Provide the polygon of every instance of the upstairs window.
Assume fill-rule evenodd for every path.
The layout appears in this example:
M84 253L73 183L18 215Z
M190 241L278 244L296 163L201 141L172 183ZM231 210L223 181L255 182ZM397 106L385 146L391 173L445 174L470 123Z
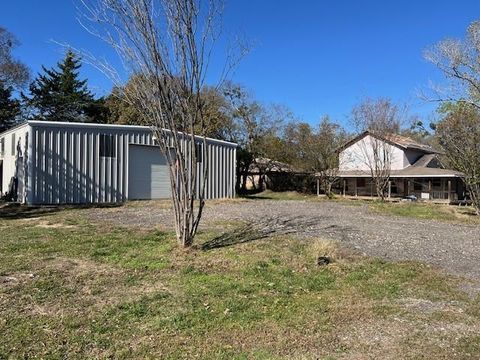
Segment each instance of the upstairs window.
M115 137L112 135L101 134L100 137L100 157L107 157L112 158L116 156L116 144Z
M11 155L15 156L16 152L16 137L14 132L11 137Z

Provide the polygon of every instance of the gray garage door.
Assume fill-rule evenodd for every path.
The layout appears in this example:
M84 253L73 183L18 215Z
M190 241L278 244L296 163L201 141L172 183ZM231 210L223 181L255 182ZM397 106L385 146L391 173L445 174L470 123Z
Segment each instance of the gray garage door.
M169 198L171 194L171 189L169 177L169 172L167 162L165 158L160 152L159 147L151 146L129 145L129 181L128 186L129 192L128 199L158 199Z

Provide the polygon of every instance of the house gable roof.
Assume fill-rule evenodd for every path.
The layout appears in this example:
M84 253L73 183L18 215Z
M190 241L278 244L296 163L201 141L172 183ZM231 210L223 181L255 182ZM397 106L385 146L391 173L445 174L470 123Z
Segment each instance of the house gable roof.
M337 150L337 152L340 152L366 137L367 136L371 136L375 138L383 141L389 144L397 147L403 150L411 149L423 152L427 154L435 154L440 152L428 145L422 144L408 137L402 136L396 134L380 135L368 130L367 130L350 140Z

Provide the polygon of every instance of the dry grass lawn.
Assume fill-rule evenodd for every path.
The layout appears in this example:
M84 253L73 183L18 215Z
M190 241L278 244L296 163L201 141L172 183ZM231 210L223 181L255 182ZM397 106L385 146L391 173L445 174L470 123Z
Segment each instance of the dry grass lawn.
M139 230L123 226L95 225L85 221L88 209L66 209L62 211L30 214L28 221L20 216L0 220L0 358L71 358L254 359L399 359L478 359L480 351L480 300L459 290L462 279L449 277L428 266L411 262L395 263L357 256L331 242L299 240L283 236L205 251L199 247L186 251L177 247L172 233L151 229ZM212 239L222 230L216 226L199 234L198 244ZM317 256L329 256L333 261L330 265L318 267L316 263Z

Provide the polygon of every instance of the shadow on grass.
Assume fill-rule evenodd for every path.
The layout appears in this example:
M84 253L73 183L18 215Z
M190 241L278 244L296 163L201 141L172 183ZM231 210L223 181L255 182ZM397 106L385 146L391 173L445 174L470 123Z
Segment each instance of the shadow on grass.
M248 224L237 228L229 232L217 236L212 239L207 241L201 245L201 250L207 251L210 250L217 249L258 240L263 239L269 236L269 235L257 230L250 225L252 224Z
M245 224L230 231L220 235L200 245L202 250L210 250L239 244L267 238L278 235L285 235L299 232L297 229L314 227L316 223L316 219L306 219L303 217L295 216L297 217L266 217Z
M273 197L262 195L242 195L241 198L252 200L272 200L275 198Z
M101 208L109 208L121 206L124 204L99 204L77 205L50 205L36 206L24 205L16 203L6 203L1 205L0 206L0 219L4 219L9 220L33 218L46 216L54 214L62 211L76 209Z

